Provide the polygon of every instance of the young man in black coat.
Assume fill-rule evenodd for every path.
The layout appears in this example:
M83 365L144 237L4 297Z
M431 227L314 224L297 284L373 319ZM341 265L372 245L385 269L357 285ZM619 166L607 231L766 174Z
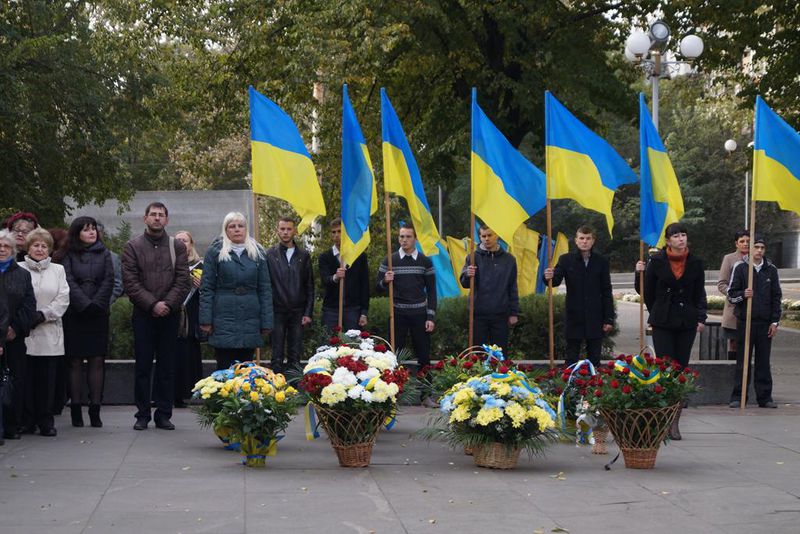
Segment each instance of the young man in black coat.
M546 282L552 280L554 289L564 280L566 285L565 329L566 345L565 363L569 365L578 362L582 342L586 343L586 356L595 366L600 364L603 337L612 330L615 318L609 263L607 259L594 252L593 248L596 237L593 229L587 226L581 226L576 233L574 241L578 251L561 255L555 268L546 268L543 277Z
M472 344L494 344L504 348L508 345L509 327L517 324L519 313L519 302L517 282L517 267L515 258L499 246L497 234L484 224L479 227L480 244L475 253L475 265L470 265L470 256L467 257L460 276L461 285L466 288L470 288L470 278L475 277L474 288L475 293L474 308L474 327Z
M294 220L283 216L279 221L277 231L279 243L267 250L267 259L270 275L274 313L274 327L271 334L272 359L271 363L272 369L278 372L294 367L299 367L302 348L303 329L312 323L314 300L314 291L313 270L309 253L294 242L296 227Z
M338 325L339 292L340 280L344 279L344 290L343 321L342 326L345 331L352 329L359 329L367 326L367 317L369 305L369 294L370 284L368 266L366 254L362 253L353 264L341 268L340 261L341 231L341 218L334 218L330 224L330 229L333 245L330 249L320 255L318 261L320 278L324 292L322 307L322 325L330 329Z
M734 268L732 278L727 294L730 302L735 305L738 335L736 369L734 377L735 382L731 395L730 408L740 408L746 328L747 299L752 299L750 340L751 354L754 358L754 387L758 404L761 408L778 408L772 397L772 381L770 365L771 342L777 332L781 313L781 303L782 295L777 268L765 256L765 240L756 236L751 247L751 251L754 267L752 288L748 288L749 267L747 262L741 260ZM752 373L748 371L748 384Z

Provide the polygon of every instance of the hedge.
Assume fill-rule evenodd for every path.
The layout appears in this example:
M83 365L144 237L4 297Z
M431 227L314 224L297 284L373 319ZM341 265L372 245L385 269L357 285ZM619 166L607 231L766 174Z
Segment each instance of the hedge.
M532 295L520 298L521 313L518 324L511 330L510 341L506 353L515 360L548 359L548 309L547 298L542 295ZM441 300L437 309L436 326L432 336L432 358L437 360L439 356L456 354L466 348L468 333L468 297L456 297ZM111 314L111 358L128 359L133 358L133 342L130 317L132 305L124 296L114 303ZM388 339L388 297L378 297L370 299L369 324L367 328L371 333ZM320 306L316 306L313 326L306 333L304 340L305 355L313 354L315 348L326 341L329 335L320 325ZM557 294L554 298L555 352L558 359L566 347L563 332L563 313L566 297ZM604 342L604 353L609 354L613 351L614 343L613 338L618 332L617 327ZM204 358L213 359L213 351L204 344ZM269 359L269 347L267 343L263 349L264 359Z

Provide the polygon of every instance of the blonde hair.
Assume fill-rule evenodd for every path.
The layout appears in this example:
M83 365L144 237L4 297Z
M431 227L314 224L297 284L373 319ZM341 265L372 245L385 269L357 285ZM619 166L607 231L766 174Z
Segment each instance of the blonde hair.
M247 255L254 261L265 257L265 250L250 236L246 218L241 212L229 212L223 220L221 234L222 246L219 255L219 262L230 261L230 253L234 245L232 241L227 236L226 230L230 223L236 221L240 221L245 223L245 240L244 245Z
M202 259L197 252L195 248L195 242L192 235L189 231L185 230L181 230L175 233L175 238L177 235L182 233L187 235L189 239L189 245L187 248L188 261L191 263L194 263Z
M52 236L49 231L40 227L34 229L27 235L26 240L26 248L30 248L33 243L37 241L40 241L46 244L50 252L54 251L53 250L53 240Z

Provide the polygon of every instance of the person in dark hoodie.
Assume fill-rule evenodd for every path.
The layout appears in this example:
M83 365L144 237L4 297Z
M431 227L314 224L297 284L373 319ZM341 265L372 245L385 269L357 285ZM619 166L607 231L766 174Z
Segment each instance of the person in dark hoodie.
M517 323L519 314L519 302L517 280L517 267L515 257L499 247L499 239L496 233L483 223L479 229L480 244L475 251L474 265L470 265L470 257L467 256L460 278L461 285L466 288L470 288L470 278L474 278L474 326L472 344L495 344L503 349L508 345L509 328Z
M781 306L782 292L777 268L765 256L766 248L764 238L756 236L752 243L751 251L754 267L752 288L748 288L748 263L742 260L734 266L732 279L727 293L729 301L735 305L734 313L737 319L738 336L735 381L731 395L730 408L740 408L746 327L746 312L748 299L752 300L750 335L751 354L754 358L754 387L759 407L766 408L778 408L772 397L772 381L770 365L771 342L777 332L781 314ZM752 373L748 371L748 384Z
M545 281L551 280L554 289L564 280L566 285L565 329L566 345L565 363L569 365L578 362L582 342L586 344L586 356L595 366L600 364L603 337L613 330L615 315L609 264L608 260L593 251L596 235L592 228L584 225L578 228L574 240L578 251L564 254L559 258L556 267L545 269L543 277Z

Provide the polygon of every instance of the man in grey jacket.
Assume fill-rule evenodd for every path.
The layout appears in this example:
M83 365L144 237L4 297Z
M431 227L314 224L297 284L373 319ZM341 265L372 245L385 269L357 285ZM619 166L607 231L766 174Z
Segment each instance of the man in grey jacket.
M719 292L726 297L724 304L723 313L721 323L723 330L723 338L727 340L728 344L727 349L729 360L735 360L738 348L737 343L738 334L737 329L737 320L734 313L734 305L727 299L728 293L728 288L732 280L733 270L734 266L739 262L746 261L749 253L750 235L747 229L735 232L735 241L736 251L728 254L724 256L720 269L717 287Z
M130 240L124 247L122 257L122 273L124 289L134 306L132 317L135 359L135 399L137 407L135 430L145 430L151 418L151 374L154 356L156 363L152 391L152 397L157 407L153 416L157 428L171 430L175 428L171 422L174 394L174 362L178 333L180 308L190 289L190 281L185 244L169 236L165 230L169 220L167 207L158 201L147 205L144 218L146 228L143 234Z
M493 344L504 348L508 345L509 327L517 324L519 312L519 302L517 280L517 267L515 257L502 249L499 245L497 233L483 223L479 230L480 244L475 252L475 265L470 265L470 257L467 256L460 278L461 285L468 289L470 285L470 278L475 278L474 287L475 294L473 344Z

